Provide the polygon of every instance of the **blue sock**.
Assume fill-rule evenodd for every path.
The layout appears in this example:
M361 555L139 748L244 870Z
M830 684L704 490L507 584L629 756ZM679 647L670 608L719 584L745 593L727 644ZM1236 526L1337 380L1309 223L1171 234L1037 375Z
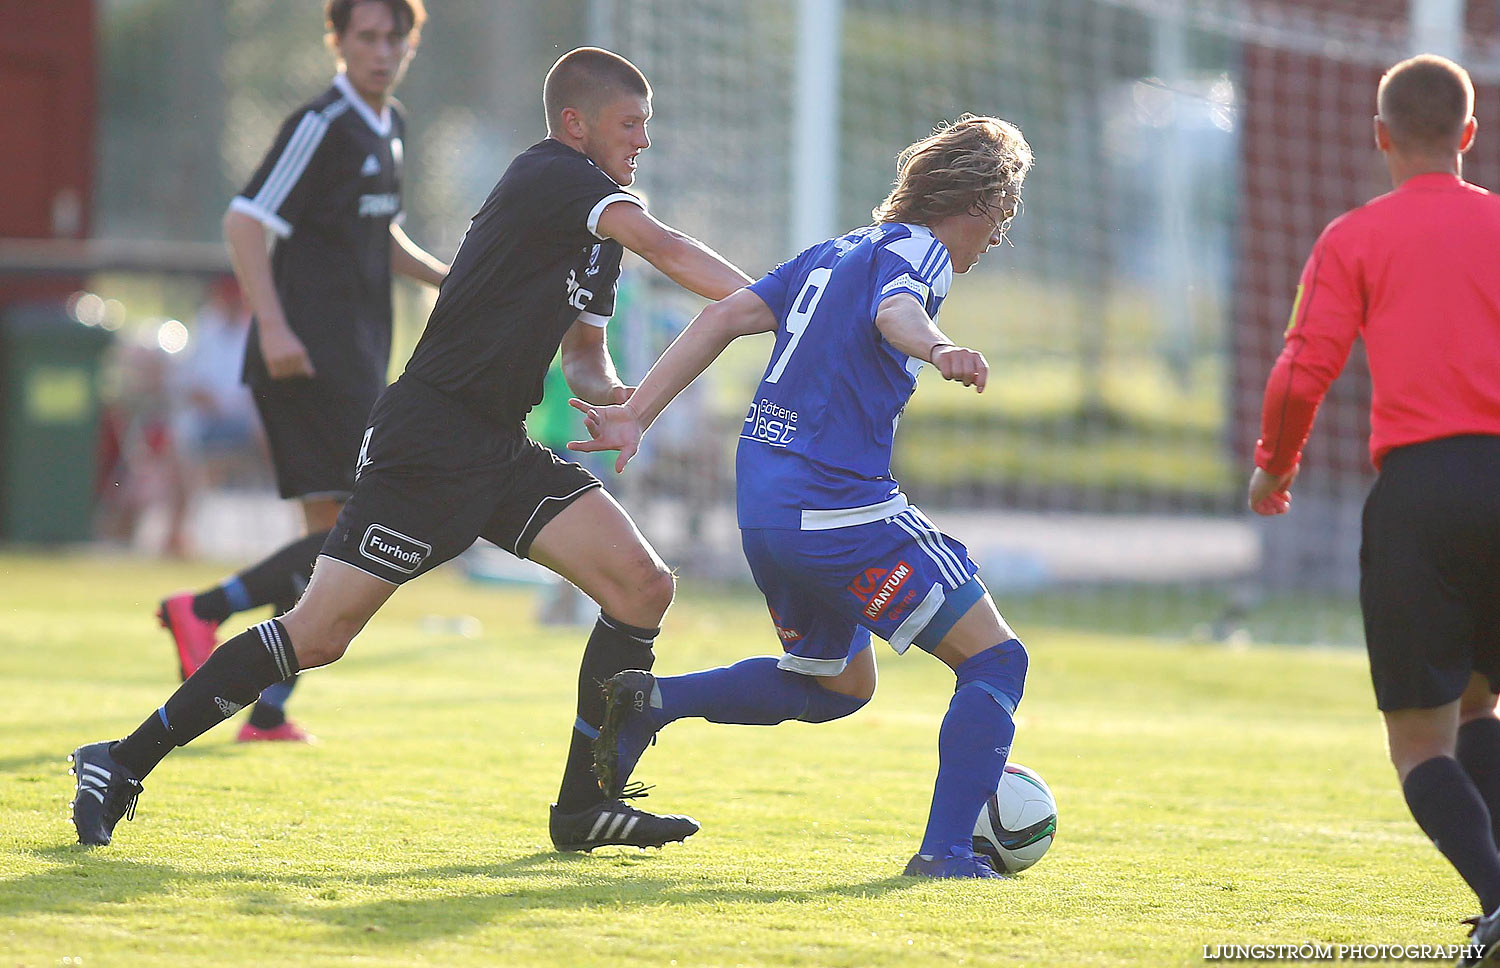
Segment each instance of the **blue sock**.
M284 709L297 681L295 677L282 682L273 684L264 689L257 702L280 709Z
M220 587L225 596L227 604L232 614L248 610L254 606L254 602L250 593L238 576L234 576L222 583Z
M1015 731L1012 715L1022 695L1027 664L1026 652L1018 640L1012 639L968 659L957 668L957 686L939 733L939 765L930 812L920 854L937 857L972 855L972 832L980 810L999 784Z
M699 717L718 723L772 725L793 719L821 723L849 715L864 705L867 700L836 693L824 688L814 678L778 668L776 657L761 656L745 659L733 665L680 676L659 678L651 701L651 711L659 727L680 718Z

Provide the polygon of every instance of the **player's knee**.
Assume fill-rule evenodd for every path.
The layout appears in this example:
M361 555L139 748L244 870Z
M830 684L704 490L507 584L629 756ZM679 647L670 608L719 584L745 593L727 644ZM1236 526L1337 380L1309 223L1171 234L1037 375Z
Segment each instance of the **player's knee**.
M808 691L808 702L803 712L798 718L802 721L812 723L829 722L852 714L864 706L873 695L874 683L870 682L866 688L862 683L858 689L864 695L835 692L815 682Z
M671 572L663 566L658 565L650 571L643 583L640 595L643 606L664 614L672 603L675 595L675 579Z
M956 671L957 679L956 689L973 686L986 692L1013 714L1023 695L1030 658L1024 646L1018 639L1013 638L973 656L961 664Z
M350 621L319 622L317 626L305 625L287 625L300 670L305 670L329 664L343 657L362 624ZM282 618L290 617L292 612Z
M605 612L625 622L647 628L658 624L671 604L675 593L675 581L671 573L660 561L647 557L614 570L592 586L585 589L597 602Z

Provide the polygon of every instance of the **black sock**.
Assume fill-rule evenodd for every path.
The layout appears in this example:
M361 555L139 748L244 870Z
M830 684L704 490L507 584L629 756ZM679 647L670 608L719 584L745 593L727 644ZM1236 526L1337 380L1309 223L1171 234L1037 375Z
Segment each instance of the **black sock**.
M604 681L618 672L633 669L649 670L655 661L652 644L660 629L640 629L601 614L587 644L581 663L578 687L577 715L557 803L558 809L565 813L575 813L604 800L592 767L592 740L603 720L604 704L601 688Z
M251 709L248 720L252 726L264 730L275 729L287 721L285 706L299 678L295 676L282 683L268 687Z
M127 737L112 746L111 757L142 779L176 746L183 746L256 699L266 686L289 679L299 668L290 640L280 622L272 619L234 637L215 650L204 663L166 702Z
M1500 845L1500 720L1490 715L1465 723L1459 728L1457 736L1456 757L1482 795L1491 814L1492 834Z
M264 702L257 702L252 708L248 718L249 724L259 729L266 730L275 729L285 723L287 718L284 707Z
M290 602L294 605L309 581L317 556L329 532L324 531L300 538L282 547L261 561L238 573L222 585L194 596L192 607L195 614L208 621L222 622L234 613L263 605ZM236 585L233 598L227 589Z
M1491 816L1480 793L1456 759L1437 755L1421 763L1408 774L1403 784L1403 791L1412 814L1422 829L1478 896L1483 912L1490 913L1500 906L1500 855L1491 832Z
M295 676L280 684L274 684L266 690L252 707L248 719L250 725L263 730L275 729L288 721L284 707L299 679ZM279 619L296 605L296 598L272 603L273 616ZM298 590L298 597L305 586L304 582Z
M222 623L230 617L235 611L229 600L227 590L221 585L195 595L191 603L192 610L197 617L206 621Z

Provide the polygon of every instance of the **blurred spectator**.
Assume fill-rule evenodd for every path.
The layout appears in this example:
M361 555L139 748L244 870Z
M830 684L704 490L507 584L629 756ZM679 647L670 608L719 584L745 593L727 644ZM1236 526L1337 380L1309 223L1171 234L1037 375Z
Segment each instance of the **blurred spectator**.
M190 550L187 534L188 487L184 465L174 440L168 354L157 344L155 331L120 333L105 357L103 403L101 407L95 532L102 539L133 547L149 510L159 505L165 511L166 523L160 551L173 557L186 556Z
M240 371L252 316L233 275L224 275L211 282L193 323L187 348L174 358L171 385L174 407L172 423L180 453L187 467L188 482L195 495L204 489L264 481L267 458L262 431L250 391L240 380Z

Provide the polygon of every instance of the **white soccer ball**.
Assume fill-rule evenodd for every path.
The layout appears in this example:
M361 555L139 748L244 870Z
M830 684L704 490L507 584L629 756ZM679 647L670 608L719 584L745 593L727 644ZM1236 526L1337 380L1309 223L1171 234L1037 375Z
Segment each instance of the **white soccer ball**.
M1057 812L1055 798L1045 781L1034 771L1018 764L1008 763L995 792L987 801L976 822L973 839L973 848L976 854L986 858L998 872L1017 873L1035 864L1049 849L1057 830Z

